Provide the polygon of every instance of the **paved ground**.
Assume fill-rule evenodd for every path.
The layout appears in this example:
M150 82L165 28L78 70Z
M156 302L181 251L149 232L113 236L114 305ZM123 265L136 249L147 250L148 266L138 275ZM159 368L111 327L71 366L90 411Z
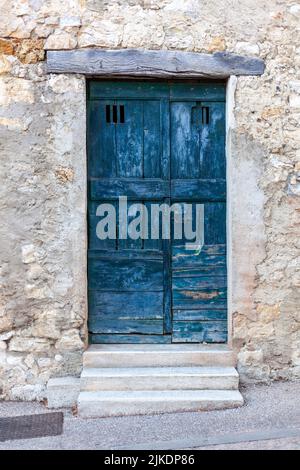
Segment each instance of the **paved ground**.
M21 440L8 441L0 443L0 450L7 449L164 449L300 449L300 382L279 382L268 386L251 386L246 389L242 390L246 403L244 407L231 410L191 413L169 414L162 415L93 419L88 420L73 416L69 411L65 411L64 433L60 436ZM46 408L40 404L32 403L0 402L0 417L27 414L47 412Z

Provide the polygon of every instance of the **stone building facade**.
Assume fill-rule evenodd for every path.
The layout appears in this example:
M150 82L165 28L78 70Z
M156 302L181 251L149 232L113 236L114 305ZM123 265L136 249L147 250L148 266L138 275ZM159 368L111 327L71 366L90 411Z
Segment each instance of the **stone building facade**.
M1 0L0 51L1 218L0 394L5 399L44 399L47 381L52 377L79 376L82 366L82 354L87 344L86 253L86 137L85 133L86 85L84 75L47 74L45 62L45 51L93 47L115 49L133 48L175 50L211 53L225 51L262 58L267 66L262 76L231 79L232 112L228 119L228 143L233 164L230 171L229 220L231 239L230 275L231 283L229 306L232 325L232 344L238 355L238 368L242 382L257 382L300 377L300 114L300 3L295 0L224 0L65 0Z

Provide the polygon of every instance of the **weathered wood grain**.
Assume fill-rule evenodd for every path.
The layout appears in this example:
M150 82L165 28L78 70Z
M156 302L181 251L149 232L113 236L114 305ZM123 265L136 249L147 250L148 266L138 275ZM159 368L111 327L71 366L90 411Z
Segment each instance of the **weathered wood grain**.
M227 290L223 288L207 289L200 289L196 291L190 290L173 290L173 307L176 309L199 309L203 308L222 309L226 309L227 299Z
M183 199L187 202L193 201L197 201L199 203L205 201L217 201L224 200L226 196L226 183L225 179L173 179L171 182L171 196L173 200L178 200Z
M105 200L117 199L118 197L126 195L128 199L160 199L168 196L169 190L168 182L161 179L137 179L135 180L115 178L105 179L90 179L89 183L90 195L90 200L98 200L107 199Z
M177 277L173 275L172 280L172 286L174 290L193 290L197 291L197 289L210 288L210 289L219 288L223 288L227 286L227 276L193 276L187 273L185 276Z
M177 310L173 310L173 320L176 321L221 321L219 320L227 321L227 309L213 309L187 310L183 310L179 309Z
M131 334L90 334L89 339L90 343L95 344L115 344L138 343L143 344L152 343L171 343L171 335L165 335Z
M129 333L138 334L163 334L163 322L160 320L142 320L134 318L133 320L129 319L123 320L112 319L114 320L106 320L106 318L93 316L89 320L89 324L91 329L93 333L112 334L131 334Z
M160 51L137 49L106 50L93 48L94 49L80 49L65 51L47 51L47 72L52 73L79 73L92 76L143 77L156 78L226 78L232 75L262 75L265 67L262 59L237 55L227 52L217 52L213 54L207 54L179 51Z
M141 309L137 309L129 314L124 311L124 308L119 311L115 311L115 310L111 312L109 311L102 314L96 311L92 312L89 316L90 319L101 319L107 321L107 320L112 321L124 321L131 320L129 321L138 320L159 320L163 318L163 311L155 311L153 310L149 312Z
M173 278L182 278L190 276L190 277L197 276L204 276L209 277L224 276L226 277L227 272L226 259L224 259L224 265L215 265L211 264L205 265L198 265L194 266L190 265L184 266L178 266L180 267L174 266L172 272Z
M169 99L171 102L178 101L198 101L225 102L226 96L226 83L220 79L220 81L214 80L214 82L190 80L188 82L174 81L170 83L160 81L158 85L157 81L147 80L145 81L143 77L142 80L134 80L118 82L114 80L93 80L89 82L89 86L87 92L88 99L91 101L110 100L119 100L130 99L147 101L150 100L165 100L169 104Z
M193 321L188 322L184 321L173 321L173 333L172 342L194 342L221 343L226 342L227 338L227 321L211 321L201 322L197 321L193 322Z
M157 249L145 249L145 247L142 251L139 249L131 249L130 252L121 250L89 249L88 254L89 259L95 258L102 259L120 259L124 258L129 259L127 258L134 259L152 259L163 260L163 255L162 251L158 251Z
M166 83L160 83L158 88L157 83L158 82L134 80L125 82L117 82L114 80L93 80L89 82L88 93L88 97L90 101L97 100L110 99L114 100L121 99L149 100L158 99L156 100L167 99L168 101L170 94L170 86Z
M90 314L91 316L122 315L123 317L127 316L129 318L135 318L136 312L143 311L144 315L143 318L162 318L163 314L163 292L143 292L142 294L139 292L113 292L93 291L89 291L89 298Z
M171 103L175 101L184 102L193 102L198 101L203 102L207 101L214 102L225 102L226 98L226 83L222 80L218 81L214 80L214 82L200 81L194 79L194 80L182 82L183 81L174 81L170 85L170 101Z
M224 245L216 245L214 246L204 246L199 253L195 250L186 250L181 246L176 246L172 247L172 260L173 268L177 269L184 268L186 269L208 267L212 266L213 268L219 266L226 267L226 255L224 251Z
M225 181L226 175L225 168L226 164L225 151L225 102L209 102L202 99L200 103L196 101L180 101L171 103L171 133L172 137L171 156L172 197L185 196L197 199L197 195L202 199L212 200L225 198L226 188ZM203 106L208 111L207 121L202 122ZM177 187L180 182L183 187Z
M116 291L163 291L163 264L161 260L142 259L138 260L130 259L95 259L89 259L88 271L89 285L89 290Z

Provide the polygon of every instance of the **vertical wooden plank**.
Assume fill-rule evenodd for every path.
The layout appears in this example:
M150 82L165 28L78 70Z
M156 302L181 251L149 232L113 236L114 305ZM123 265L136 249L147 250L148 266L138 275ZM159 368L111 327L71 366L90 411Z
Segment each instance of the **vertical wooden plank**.
M113 100L101 100L97 101L89 101L88 124L88 151L89 173L89 177L112 177L116 175L116 160L115 137L115 127L113 123L106 122L106 106L112 107L113 103Z
M205 245L215 245L226 244L226 202L221 202L219 203L206 203L204 208L205 228Z
M174 240L179 260L188 260L188 265L175 275L175 268L172 273L172 305L176 312L176 321L173 320L172 331L172 342L225 342L227 337L226 308L226 297L227 293L226 282L226 265L222 266L223 275L216 274L217 270L211 263L218 262L209 256L211 248L215 253L217 247L226 243L226 201L213 203L203 198L197 202L197 193L192 194L188 201L182 184L182 198L180 194L181 185L177 183L176 201L184 206L184 202L192 204L192 231L196 229L195 219L197 203L204 203L204 244L209 249L205 251L205 247L190 253L186 251L185 243L192 243L185 236L180 240ZM207 102L201 100L201 96L194 95L198 102L180 102L172 103L171 124L171 175L173 179L194 181L196 189L204 180L225 178L225 103ZM218 316L214 319L206 313L214 309L219 309L222 313L222 319Z
M200 105L208 109L208 118L209 122L207 124L203 123L199 126L200 140L200 178L205 179L209 179L226 178L225 138L225 102L204 102Z
M168 134L168 122L166 122L167 117L166 113L168 109L169 103L167 99L154 101L144 101L144 178L161 178L169 180L170 164ZM155 200L145 203L148 211L148 240L144 240L144 249L154 249L163 250L163 244L161 239L155 240L151 240L151 204L160 204L164 201Z
M171 178L195 178L199 177L199 155L200 151L199 140L199 130L196 122L193 118L193 109L196 105L196 102L171 102L171 139L172 143L171 150Z
M173 246L182 246L183 253L185 250L185 245L194 243L196 238L190 239L186 237L187 233L186 234L188 219L190 222L192 231L195 232L196 230L196 205L200 203L192 201L185 202L183 201L176 201L176 204L180 205L181 209L181 215L182 225L181 223L182 231L182 239L173 239ZM174 220L174 216L172 213L173 218Z
M171 167L170 169L171 162L171 158L170 153L171 149L170 140L170 103L169 99L160 99L160 118L161 140L161 149L162 153L161 160L161 174L163 179L170 181L171 173Z
M130 237L130 222L135 219L139 216L139 213L133 216L130 215L130 207L134 204L144 203L142 202L144 201L135 201L129 200L127 201L128 211L129 213L127 218L128 222L128 235L127 239L122 240L118 240L118 245L119 249L141 249L143 245L143 241L141 237L135 240ZM141 228L136 229L139 231L140 229Z
M157 178L161 177L161 156L162 152L161 131L160 101L144 101L143 112L144 110L143 119L143 132L144 140L143 151L144 171L143 178Z
M97 216L96 211L98 206L105 201L89 201L88 204L88 233L89 249L98 250L108 249L115 250L117 246L117 239L108 239L102 240L97 237L96 229L98 222L104 217ZM117 208L116 201L106 201L105 202L113 205L117 214Z
M115 123L116 135L116 146L117 158L118 176L123 177L143 177L143 100L117 100L115 104L124 106L125 118L125 123Z
M162 240L163 253L164 265L164 333L166 334L171 333L172 329L172 285L171 262L171 239ZM170 198L164 201L166 204L170 204Z
M167 239L162 241L162 243L164 262L164 333L167 334L172 332L172 285L171 262L171 239ZM161 124L162 146L162 173L163 178L169 181L169 194L171 194L171 172L170 137L171 139L170 130L170 104L169 100L163 99L160 104L161 114ZM162 202L169 204L171 201L169 197Z
M152 239L151 238L151 205L154 204L159 204L162 202L160 201L154 200L152 201L148 201L144 202L148 212L148 239L145 239L143 243L143 247L146 251L146 249L162 250L162 242L161 238L156 240Z

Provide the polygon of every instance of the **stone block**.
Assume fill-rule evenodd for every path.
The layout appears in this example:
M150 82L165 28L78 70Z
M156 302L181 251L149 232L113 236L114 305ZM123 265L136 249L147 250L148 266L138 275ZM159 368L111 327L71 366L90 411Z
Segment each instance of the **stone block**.
M34 338L18 336L14 336L10 341L9 346L9 351L24 352L45 352L50 349L50 345L48 340L44 338Z
M56 349L61 350L77 350L83 348L83 343L81 339L80 338L79 333L77 329L71 329L73 330L64 331L61 336L59 340L57 341L55 345Z
M61 18L60 19L60 27L63 28L79 27L81 24L81 20L79 17L75 16L65 16Z
M80 390L80 378L72 377L60 377L58 378L52 378L48 381L47 386L47 396L48 408L56 408L71 407L76 405L78 397Z
M0 341L6 341L10 340L13 335L14 335L14 331L12 330L13 331L8 331L0 334Z
M61 49L71 49L75 48L77 44L77 40L75 36L67 32L56 32L50 35L47 39L44 47L46 50L50 49L54 50Z
M12 388L11 394L11 398L15 400L30 401L37 401L35 400L42 401L45 397L45 387L41 384L25 384L27 385L23 385L17 386Z
M0 39L0 53L2 53L8 55L12 55L14 52L14 48L12 42L9 40L4 39Z
M255 55L259 55L259 46L256 44L254 44L246 42L241 41L236 44L236 49L235 49L238 54Z

